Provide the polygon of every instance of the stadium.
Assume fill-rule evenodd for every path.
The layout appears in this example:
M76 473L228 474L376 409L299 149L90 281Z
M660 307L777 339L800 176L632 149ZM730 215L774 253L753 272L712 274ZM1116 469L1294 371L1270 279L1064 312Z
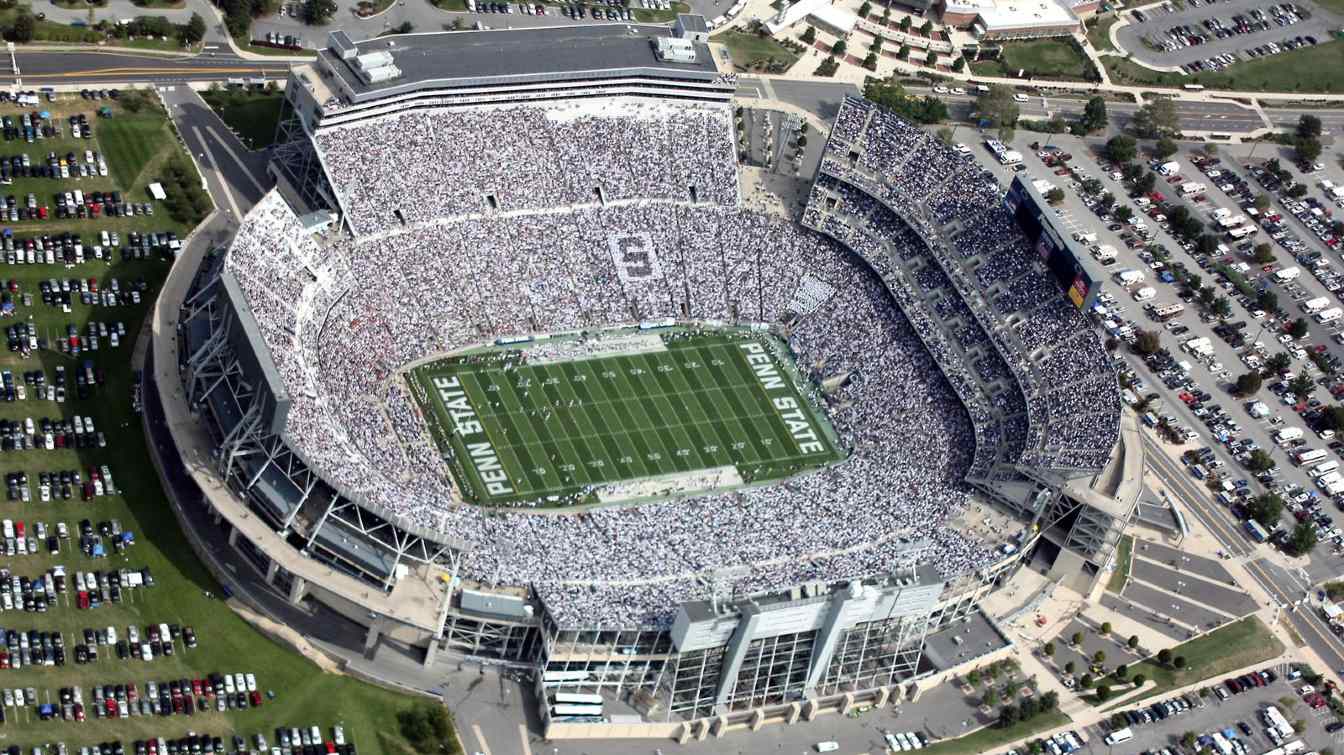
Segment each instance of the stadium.
M933 137L859 98L843 102L800 219L750 208L740 191L732 74L720 70L699 17L683 16L671 27L616 26L404 35L354 44L337 32L315 62L292 72L273 170L278 185L247 213L230 244L205 258L179 298L173 361L180 382L158 386L178 451L229 542L294 603L311 599L367 627L366 651L380 644L421 648L426 666L440 658L510 666L531 675L547 736L694 737L912 695L960 662L935 651L940 631L977 622L1006 645L977 603L1028 562L1085 590L1105 568L1136 503L1142 456L1133 419L1122 412L1112 363L1085 314L1100 278L1053 228L1038 192L1017 183L1007 198L993 177Z

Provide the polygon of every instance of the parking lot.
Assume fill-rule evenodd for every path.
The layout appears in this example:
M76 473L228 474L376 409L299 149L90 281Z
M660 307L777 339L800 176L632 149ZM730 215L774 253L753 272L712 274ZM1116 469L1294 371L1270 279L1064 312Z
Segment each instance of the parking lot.
M1194 735L1199 746L1213 747L1212 734L1217 731L1237 755L1259 755L1292 740L1301 740L1307 749L1318 749L1335 744L1337 735L1325 729L1334 719L1310 707L1300 693L1304 684L1288 667L1265 668L1264 686L1252 686L1234 694L1223 680L1214 680L1207 693L1193 692L1178 696L1169 696L1119 708L1119 713L1107 721L1084 729L1092 752L1140 752L1181 751L1181 740L1189 733ZM1303 732L1285 737L1267 722L1266 709L1272 704L1289 724L1302 721ZM1133 738L1111 751L1105 743L1105 736L1123 726L1132 732Z
M1116 30L1121 45L1137 59L1154 66L1176 66L1189 73L1205 70L1220 70L1234 63L1259 57L1270 57L1299 46L1324 43L1332 38L1331 31L1340 20L1306 0L1226 0L1219 2L1204 0L1186 0L1184 9L1169 2L1146 10L1129 12L1130 23Z

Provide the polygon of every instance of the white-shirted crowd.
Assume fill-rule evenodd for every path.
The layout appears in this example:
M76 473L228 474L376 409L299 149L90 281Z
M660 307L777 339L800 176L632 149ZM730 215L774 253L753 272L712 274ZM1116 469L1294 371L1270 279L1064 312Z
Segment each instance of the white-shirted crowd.
M930 134L859 98L848 98L840 110L804 222L847 243L871 262L893 289L905 287L910 293L907 315L914 307L930 315L927 328L917 327L971 413L979 436L997 437L1004 447L990 451L978 445L971 475L985 470L995 457L1038 467L1099 470L1110 458L1119 434L1120 402L1114 370L1095 329L1063 295L1001 202L1000 188L991 175ZM1008 374L1013 376L1015 391L999 390ZM945 350L946 341L958 343L961 354ZM967 379L969 367L980 377L979 384ZM1003 431L1026 424L1026 434ZM980 414L987 402L996 410Z
M944 296L944 307L959 307L969 331L946 339L914 299L930 298L897 263L919 237L895 221L880 235L844 237L868 262L784 220L738 207L731 114L727 107L614 99L538 106L418 111L320 133L318 143L357 236L323 245L307 232L276 192L265 197L245 218L225 265L239 285L291 401L284 432L287 443L339 492L382 516L465 545L461 577L491 583L532 586L561 625L666 625L680 601L704 597L710 577L732 569L731 589L738 594L887 572L895 554L916 540L935 550L938 570L950 579L994 559L990 547L945 525L967 504L966 469L986 463L980 449L1011 445L1027 433L1020 391L1014 412L1010 390L985 395L969 387L977 375L1007 375L1010 369L984 355L962 361L976 340L988 338L956 297ZM463 502L402 378L408 364L509 335L633 324L652 319L776 322L792 317L789 339L801 367L842 383L823 400L850 458L840 464L768 487L561 516L485 510ZM926 143L927 190L943 193L957 169ZM618 263L621 244L637 244L657 260L633 276ZM474 160L462 145L486 136L509 155ZM1055 347L1033 369L1068 370L1062 347ZM932 267L925 279L954 292L948 277ZM1068 343L1084 352L1091 342L1073 332ZM1068 405L1049 393L1045 411ZM850 126L847 106L836 130Z

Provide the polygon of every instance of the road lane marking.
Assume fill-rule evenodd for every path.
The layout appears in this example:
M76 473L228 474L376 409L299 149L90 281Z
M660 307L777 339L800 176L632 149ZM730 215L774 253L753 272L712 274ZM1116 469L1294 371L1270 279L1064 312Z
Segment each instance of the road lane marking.
M522 744L522 749L523 755L532 755L532 751L530 747L528 732L525 724L519 723L518 727L519 731L520 740Z
M228 144L227 140L220 136L217 130L212 127L207 127L207 131L224 150L236 164L248 181L256 190L259 195L264 195L267 191L256 179L248 167Z
M480 750L486 755L493 755L486 741L482 731L478 723L473 723L471 727L473 733L477 740Z
M206 146L206 142L202 135L200 127L193 127L192 130L202 150L200 159L207 162L216 175L221 191L232 210L235 222L241 221L242 215L227 182L224 178L223 174L209 149Z

